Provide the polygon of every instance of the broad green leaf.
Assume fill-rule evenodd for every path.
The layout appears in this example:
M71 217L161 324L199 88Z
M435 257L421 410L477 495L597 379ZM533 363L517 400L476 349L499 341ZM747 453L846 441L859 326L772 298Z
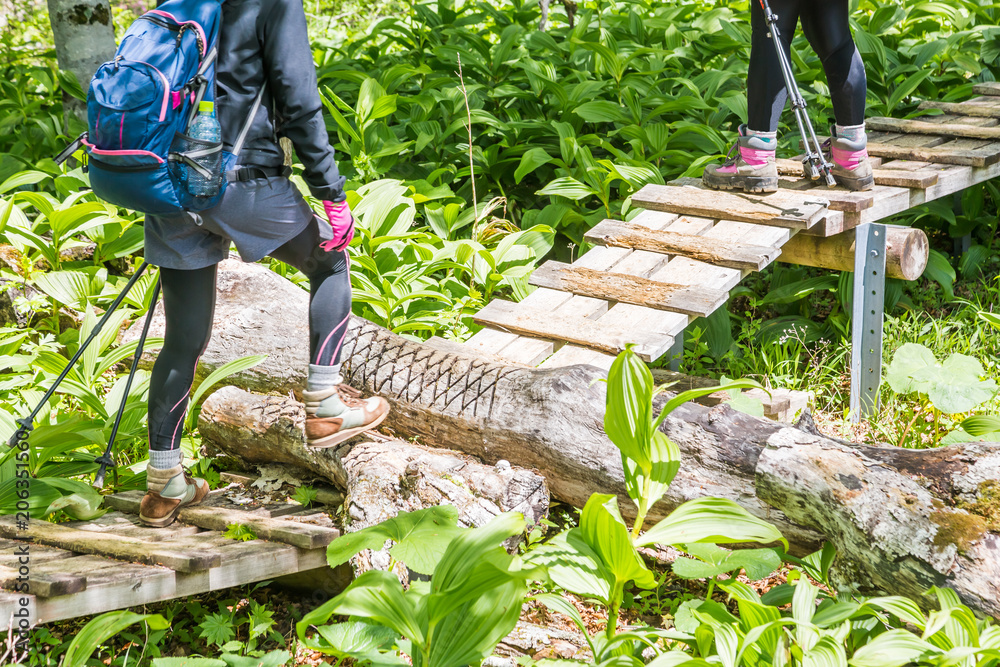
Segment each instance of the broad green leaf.
M896 351L886 373L886 380L895 393L907 394L917 391L926 393L920 382L914 379L915 375L921 371L936 364L936 360L932 352L924 346L916 343L906 343Z
M545 149L536 147L530 149L523 154L519 164L514 173L514 177L515 183L520 183L526 175L532 173L539 167L554 160Z
M997 433L1000 429L1000 417L994 416L973 416L965 419L961 424L961 427L964 431L973 436L983 436Z
M608 605L615 580L614 575L605 568L600 557L584 539L578 527L559 534L548 542L531 550L527 558L533 564L545 567L551 580L563 589L584 597L596 599Z
M788 549L788 543L774 526L751 515L733 501L720 498L700 498L686 502L673 511L669 516L644 533L636 542L637 547L652 544L674 545L698 542L728 543L747 542L769 543L780 540Z
M576 107L573 111L587 122L595 123L606 122L625 122L628 120L623 111L621 106L610 101L602 100L593 101L584 103Z
M227 667L227 663L223 660L212 658L190 657L170 657L164 658L154 658L151 663L152 667Z
M422 574L432 574L451 540L462 531L457 525L457 509L452 505L440 505L411 512L401 512L392 518L356 532L343 534L328 545L327 559L330 566L335 567L346 562L357 553L365 549L381 549L388 539L395 543L390 552L395 559L404 563L411 569Z
M946 296L949 300L954 297L953 286L956 279L956 273L949 260L944 254L935 249L930 249L929 253L928 262L922 276L938 282L941 286Z
M317 626L317 632L338 652L334 655L348 656L358 659L363 659L368 654L384 649L388 649L398 637L396 633L387 627L373 623L358 621Z
M70 643L63 658L62 667L84 667L99 645L128 627L141 621L147 623L151 629L160 630L167 628L169 624L165 618L158 614L139 614L127 610L104 613L96 617L87 623L76 635Z
M641 557L633 546L628 530L620 514L617 496L609 494L593 494L586 504L581 514L580 527L582 537L598 555L605 568L615 576L618 586L633 580L639 588L655 588L656 581L652 573L645 565Z
M39 171L29 170L16 173L5 180L0 186L0 194L28 185L34 185L50 177L49 174Z
M571 177L562 177L556 179L535 193L539 195L561 196L578 201L592 195L596 195L599 193L592 188Z
M825 275L787 284L770 291L760 302L761 305L779 305L792 303L807 297L817 291L826 290L831 291L837 289L839 277L834 275Z
M404 595L399 581L394 574L380 570L371 570L361 575L342 593L308 613L295 625L299 641L316 651L329 652L329 647L305 636L310 627L322 624L334 615L354 616L372 621L387 627L417 644L423 644L425 640L424 634L416 620L416 612L410 600Z
M652 464L650 448L652 413L653 378L648 368L630 349L625 349L614 361L608 375L606 407L604 422L605 432L623 454L637 463L641 470L650 470Z
M896 629L884 633L876 637L872 641L858 649L848 663L854 667L902 667L925 656L939 654L940 650L906 630Z

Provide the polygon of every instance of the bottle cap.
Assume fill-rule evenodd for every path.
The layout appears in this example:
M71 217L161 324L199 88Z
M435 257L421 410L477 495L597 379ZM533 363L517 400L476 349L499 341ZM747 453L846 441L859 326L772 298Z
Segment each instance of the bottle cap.
M211 101L201 101L199 104L199 113L214 113L214 103Z

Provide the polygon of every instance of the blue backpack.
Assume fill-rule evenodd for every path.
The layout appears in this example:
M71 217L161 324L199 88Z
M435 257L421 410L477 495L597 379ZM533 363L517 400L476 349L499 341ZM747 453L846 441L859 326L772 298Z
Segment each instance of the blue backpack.
M214 101L215 69L222 0L168 0L132 23L121 41L113 61L106 62L96 71L88 90L88 130L55 159L60 163L82 146L93 192L109 203L149 214L162 214L209 209L219 203L227 183L226 173L233 169L251 122L260 104L263 89L258 94L231 153L223 150L222 145L192 138L185 133L197 114L201 100ZM222 180L219 193L210 197L195 196L188 187L188 175L193 169L204 177ZM213 174L195 160L222 151L220 173Z

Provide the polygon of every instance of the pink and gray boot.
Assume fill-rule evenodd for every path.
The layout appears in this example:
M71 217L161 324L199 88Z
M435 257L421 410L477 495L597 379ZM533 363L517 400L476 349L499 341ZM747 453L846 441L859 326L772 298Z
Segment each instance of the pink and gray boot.
M858 191L871 189L874 185L873 169L866 149L867 137L864 124L856 126L848 126L832 125L830 132L830 139L823 145L830 150L829 158L834 165L833 174L836 183L849 190Z
M704 185L709 188L727 190L740 189L747 192L775 192L778 188L779 177L775 158L777 142L775 132L765 133L748 130L744 123L739 127L737 140L723 165L710 165L705 168L702 179Z

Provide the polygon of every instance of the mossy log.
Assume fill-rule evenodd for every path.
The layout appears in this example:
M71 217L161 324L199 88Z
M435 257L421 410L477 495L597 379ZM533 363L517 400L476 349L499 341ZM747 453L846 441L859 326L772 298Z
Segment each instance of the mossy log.
M777 525L799 554L830 540L838 549L837 576L867 591L877 590L920 598L930 585L953 587L968 606L1000 618L1000 533L995 506L1000 469L1000 443L970 443L927 451L860 445L824 437L806 416L796 427L738 413L725 404L709 408L689 402L672 413L661 428L682 450L681 470L666 495L654 505L648 519L656 522L685 500L711 495L733 499L752 513ZM595 492L617 493L626 516L634 507L626 495L620 455L603 431L606 373L590 366L538 369L507 365L461 353L440 351L400 337L361 319L352 319L343 349L344 374L353 387L387 397L393 407L386 424L395 432L472 455L489 467L502 459L542 474L553 497L580 507ZM203 434L221 448L249 460L286 455L343 485L328 463L318 464L293 452L301 448L300 426L267 421L268 410L243 412L259 436L214 418L222 401L279 401L290 408L299 404L292 398L260 398L236 388L218 392L208 398L200 422ZM268 352L270 365L305 359L305 338L294 343L303 349L288 359L288 322L305 321L306 293L286 282L281 318L263 317L250 322L256 335L211 343L226 354L209 351L201 359L216 366L241 355ZM264 292L273 295L284 280L260 267L243 267L230 262L224 272L242 272L244 285L267 283ZM219 304L223 318L228 308L271 312L267 304L256 305L254 290L224 295L238 304ZM259 389L268 381L260 372L249 384ZM261 341L283 340L282 349L268 349ZM657 409L668 399L666 393L657 399ZM287 382L288 370L276 384Z

